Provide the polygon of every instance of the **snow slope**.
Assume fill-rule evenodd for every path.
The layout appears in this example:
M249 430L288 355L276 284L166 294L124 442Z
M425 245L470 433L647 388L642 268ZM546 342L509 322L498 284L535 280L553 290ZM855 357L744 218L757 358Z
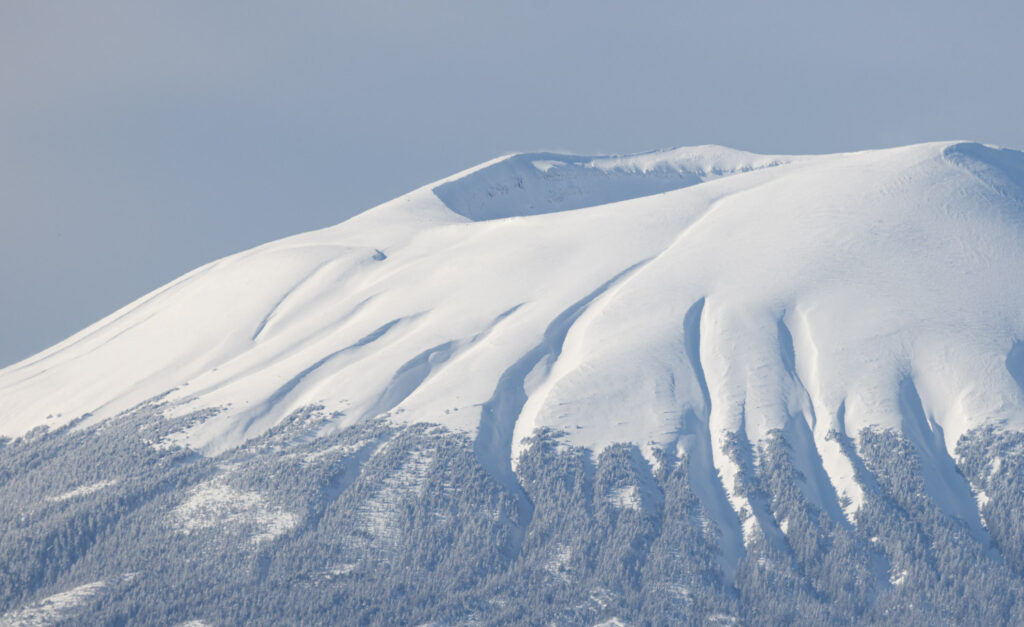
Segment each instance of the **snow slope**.
M727 486L738 469L723 449L729 433L742 432L753 442L780 428L792 443L814 500L838 516L842 495L855 507L860 496L851 465L829 434L833 429L855 438L863 427L895 428L909 437L921 455L934 499L950 513L975 521L978 513L949 459L957 438L972 427L997 421L1018 430L1024 423L1024 153L969 143L932 143L878 151L802 157L767 157L708 145L618 158L523 154L500 158L397 198L337 226L276 241L201 267L30 359L0 371L0 434L16 437L39 425L58 425L86 413L99 421L166 391L169 415L218 406L226 410L180 436L191 446L210 454L238 445L304 405L323 404L335 430L369 417L434 422L474 434L478 456L496 476L510 480L520 441L540 426L565 430L571 442L599 450L615 441L678 450L715 468Z

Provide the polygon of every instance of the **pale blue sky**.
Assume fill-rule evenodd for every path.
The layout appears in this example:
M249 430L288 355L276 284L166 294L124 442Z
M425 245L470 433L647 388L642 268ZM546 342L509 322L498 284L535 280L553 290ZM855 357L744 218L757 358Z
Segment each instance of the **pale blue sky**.
M197 265L272 239L334 223L417 186L503 153L525 150L617 153L714 142L757 152L833 152L941 139L971 139L1018 148L1024 146L1024 82L1022 76L1024 11L1020 2L689 2L348 0L341 2L238 1L110 2L6 0L0 8L0 367L43 349Z

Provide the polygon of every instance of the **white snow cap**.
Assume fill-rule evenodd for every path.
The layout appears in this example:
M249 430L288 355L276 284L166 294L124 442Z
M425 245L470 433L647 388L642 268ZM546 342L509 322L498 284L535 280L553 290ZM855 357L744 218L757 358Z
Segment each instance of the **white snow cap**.
M199 268L34 357L0 371L0 434L16 437L39 425L55 426L89 412L98 421L166 391L171 414L219 406L226 410L181 437L207 454L238 445L304 405L323 404L337 429L367 417L434 422L474 434L484 456L515 457L520 441L541 426L566 431L571 442L599 449L618 441L687 451L693 430L702 424L716 438L742 429L753 442L777 428L814 441L825 452L830 430L854 436L866 426L890 427L949 450L967 429L994 421L1020 429L1024 401L1024 153L969 143L933 143L886 150L803 157L761 156L709 145L618 158L525 154L500 158L398 198L336 226L270 243ZM825 459L832 480L841 484L853 470Z

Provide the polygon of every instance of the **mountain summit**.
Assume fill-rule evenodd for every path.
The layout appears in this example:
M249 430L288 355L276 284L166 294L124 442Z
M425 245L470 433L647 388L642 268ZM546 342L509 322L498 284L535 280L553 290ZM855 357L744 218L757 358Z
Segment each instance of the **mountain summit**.
M833 428L852 434L867 426L900 427L906 423L900 391L913 384L927 419L923 425L949 447L970 427L999 420L1024 425L1024 368L1014 368L1017 342L1024 338L1024 153L966 143L938 143L887 150L807 157L767 157L707 145L624 157L573 157L540 153L500 158L395 199L334 227L287 238L208 264L164 286L47 351L0 372L0 434L11 436L87 414L99 421L162 393L175 413L222 406L223 413L183 437L200 450L221 451L259 434L298 408L316 403L343 414L336 427L386 414L401 421L432 422L474 433L496 427L509 430L506 450L540 426L570 430L572 441L599 449L613 442L684 447L690 417L706 422L713 433L743 430L752 441L799 421L818 439Z
M710 145L611 158L522 153L502 157L401 196L333 227L279 240L200 267L32 358L0 371L0 434L17 439L42 426L69 437L147 413L143 430L163 424L157 444L215 460L272 440L302 416L304 443L329 440L373 424L382 429L440 429L466 441L488 482L517 504L496 518L509 523L503 556L512 562L530 547L531 526L544 518L528 477L539 474L537 442L550 438L554 451L584 451L596 461L627 448L622 464L647 477L608 489L619 510L664 514L671 495L661 474L685 466L687 489L713 536L709 547L725 595L706 607L743 617L727 590L747 585L753 545L781 551L813 589L818 576L790 535L796 523L779 509L780 487L766 465L783 458L801 507L865 552L855 560L869 593L841 616L864 618L882 592L899 586L917 564L898 549L873 552L864 525L883 527L872 500L900 501L880 465L887 451L902 451L934 514L996 557L1019 537L983 515L991 496L965 443L1024 431L1024 153L977 144L946 142L833 155L763 156ZM307 520L301 511L268 504L260 515L281 525L255 534L272 539ZM402 480L374 484L380 490L416 489L431 474L404 458ZM565 556L550 572L572 578L573 548ZM352 469L337 489L366 476ZM379 451L360 447L359 467Z

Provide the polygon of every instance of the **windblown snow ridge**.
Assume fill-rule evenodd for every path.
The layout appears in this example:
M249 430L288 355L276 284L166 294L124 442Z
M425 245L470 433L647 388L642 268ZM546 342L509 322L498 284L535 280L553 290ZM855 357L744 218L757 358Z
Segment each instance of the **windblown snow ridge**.
M792 161L794 157L776 157L762 156L717 146L703 146L625 156L591 157L544 153L514 154L432 188L434 193L454 212L475 221L480 221L565 211L657 194L697 184L706 180L778 165Z

